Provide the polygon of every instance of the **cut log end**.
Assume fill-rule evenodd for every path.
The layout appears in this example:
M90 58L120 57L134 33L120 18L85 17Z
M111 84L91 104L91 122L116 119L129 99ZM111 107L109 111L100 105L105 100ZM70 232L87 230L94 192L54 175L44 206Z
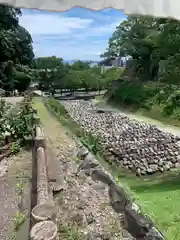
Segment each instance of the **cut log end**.
M51 221L44 221L40 222L34 225L30 232L30 240L45 240L43 239L50 240L54 240L56 239L58 230L57 229L57 225Z
M40 147L45 148L46 146L46 142L44 137L35 137L34 142L35 140L35 147L38 148Z
M54 205L50 203L45 203L43 204L39 204L35 206L32 210L31 214L33 218L36 221L34 222L38 222L48 220L55 220L56 216L56 210Z

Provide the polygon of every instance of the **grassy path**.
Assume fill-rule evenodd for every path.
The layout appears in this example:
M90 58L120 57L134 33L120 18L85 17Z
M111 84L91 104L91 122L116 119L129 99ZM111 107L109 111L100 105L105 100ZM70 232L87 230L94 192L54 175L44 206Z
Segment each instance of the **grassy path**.
M63 191L55 196L55 200L58 212L59 239L66 240L79 239L77 240L91 239L130 240L129 236L127 237L121 227L120 222L120 216L115 213L109 205L108 195L106 186L98 182L93 182L90 177L87 177L83 172L77 173L77 169L79 164L79 161L76 156L76 151L77 151L75 142L67 132L67 129L59 123L57 119L50 114L41 100L37 98L34 101L34 107L38 110L44 130L45 137L49 139L49 144L50 142L57 159L59 159L59 163L62 169L65 182Z

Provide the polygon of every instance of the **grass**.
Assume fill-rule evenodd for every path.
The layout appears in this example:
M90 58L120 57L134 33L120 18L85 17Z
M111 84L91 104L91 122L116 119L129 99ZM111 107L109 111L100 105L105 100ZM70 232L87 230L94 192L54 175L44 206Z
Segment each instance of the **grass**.
M109 106L111 106L123 111L123 112L128 114L132 114L136 116L146 117L150 119L155 120L167 125L171 125L176 127L180 127L180 121L172 118L173 117L165 116L163 115L161 107L157 105L151 106L153 107L149 110L148 110L144 108L136 108L132 106L127 106L123 107L118 104L119 103L108 102ZM97 99L98 103L104 103L106 106L107 102L108 101L101 99L102 100Z
M180 232L179 228L180 218L180 190L179 186L180 182L180 176L178 171L167 172L159 174L149 175L145 177L137 177L133 174L126 170L119 170L114 166L110 166L105 162L101 159L103 161L103 165L109 170L119 184L124 186L135 200L137 204L141 207L142 211L151 217L155 224L168 240L180 240Z
M23 211L25 212L17 212L15 215L14 222L15 220L15 230L18 231L21 226L24 222L26 218L27 215L27 211Z
M102 149L98 146L100 145L99 140L94 141L95 149L94 153L101 162L111 173L119 184L124 186L131 194L135 199L137 203L141 208L143 212L149 215L161 232L165 235L166 239L171 240L180 240L180 232L179 228L180 220L180 176L178 171L174 171L158 174L150 175L143 177L137 177L133 174L126 170L120 170L115 166L109 165L102 156ZM93 138L93 136L87 135L78 126L69 116L67 112L62 105L54 100L51 100L45 103L55 114L61 122L61 123L66 125L76 136L80 137L82 142L86 142L86 146L92 151L92 147L90 146L89 141L92 142L93 140L90 141L89 138Z
M85 235L81 231L76 224L72 224L67 222L63 222L61 223L60 221L58 229L58 235L60 239L67 240L83 240L85 239Z

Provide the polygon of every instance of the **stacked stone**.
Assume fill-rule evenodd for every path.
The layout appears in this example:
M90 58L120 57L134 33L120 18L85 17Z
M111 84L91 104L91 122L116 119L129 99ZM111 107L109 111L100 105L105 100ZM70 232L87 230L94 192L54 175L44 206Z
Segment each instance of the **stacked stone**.
M101 112L92 105L90 101L81 101L71 101L63 102L64 105L73 119L87 131L95 135L101 135L103 141L102 143L106 149L114 155L114 160L117 164L125 167L139 174L153 173L159 171L165 171L174 168L180 167L180 148L178 142L179 138L171 134L162 131L155 126L133 120L116 112Z

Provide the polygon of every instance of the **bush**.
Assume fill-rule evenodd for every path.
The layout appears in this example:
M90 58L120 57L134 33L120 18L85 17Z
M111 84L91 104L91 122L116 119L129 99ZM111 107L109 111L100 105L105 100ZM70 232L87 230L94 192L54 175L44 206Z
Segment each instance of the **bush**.
M25 138L31 136L32 132L33 122L33 117L34 111L31 105L31 97L29 94L20 105L16 106L9 111L9 107L7 103L5 101L1 101L0 104L0 108L1 112L0 117L0 131L1 137L0 135L1 145L2 143L3 145L6 134L10 134L12 141L20 141L22 144L27 139Z
M122 68L111 68L107 70L103 75L107 80L109 83L109 81L111 82L113 80L118 80L123 72L125 70Z
M172 88L171 88L168 86L164 86L160 85L159 87L158 85L158 90L156 95L155 95L153 99L153 103L159 105L163 107L163 106L167 100L169 96L173 91Z
M16 81L15 85L15 89L16 89L21 92L26 90L29 86L31 82L31 77L25 73L23 72L15 71L15 73L14 77Z
M168 98L165 102L163 109L163 114L168 116L172 115L173 117L173 115L177 117L178 115L177 113L179 107L180 109L180 90L177 90L173 92Z
M135 80L134 81L128 80L122 80L118 88L114 93L112 97L112 100L116 101L114 102L119 102L124 104L125 105L133 105L139 107L143 107L151 94L151 90L145 89L145 88L142 83L142 82Z
M65 106L63 106L54 99L52 98L50 99L48 99L47 103L49 104L51 108L56 112L54 113L58 113L64 116L67 116L68 114L67 110L63 107Z

